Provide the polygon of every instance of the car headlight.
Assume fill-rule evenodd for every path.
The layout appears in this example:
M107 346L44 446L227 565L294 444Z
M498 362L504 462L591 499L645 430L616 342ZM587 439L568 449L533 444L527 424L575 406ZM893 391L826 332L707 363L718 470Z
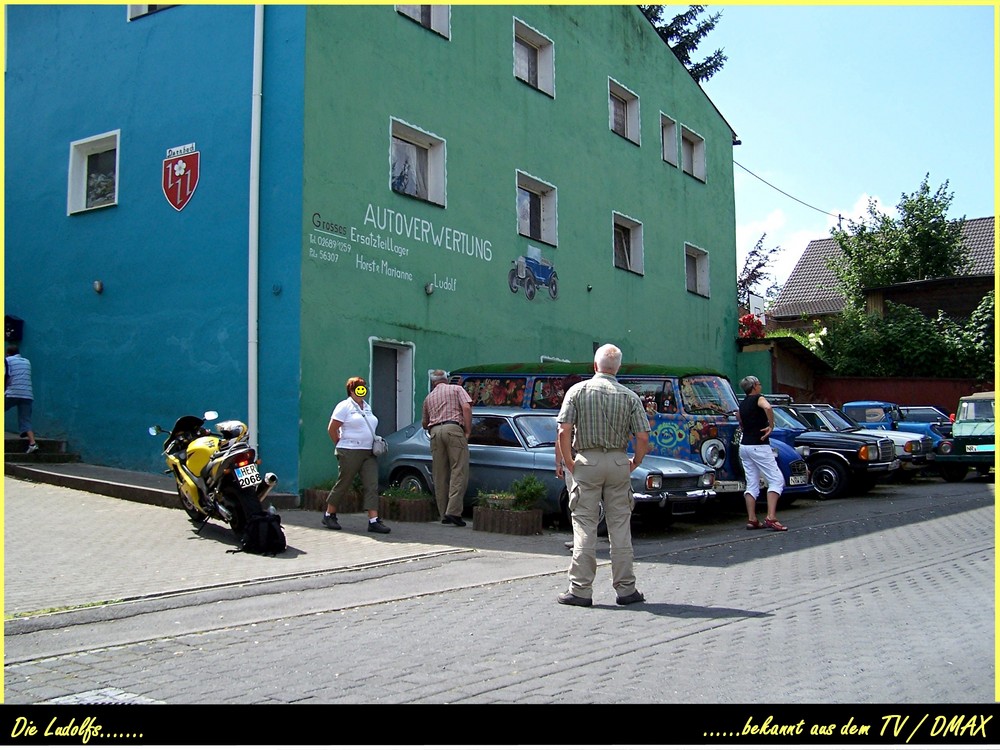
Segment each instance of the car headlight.
M714 487L715 481L715 473L711 471L704 473L701 477L699 481L699 487L706 488L710 489Z
M662 487L662 475L658 474L650 474L646 476L645 484L647 491L659 491Z
M943 455L952 453L954 447L952 441L942 441L938 448L939 453Z
M800 446L795 448L796 452L803 458L808 458L811 452L810 447L806 446Z
M916 453L920 452L921 444L917 441L907 441L904 446L904 452L909 453Z
M863 461L870 461L869 446L866 445L859 448L858 453L858 458Z

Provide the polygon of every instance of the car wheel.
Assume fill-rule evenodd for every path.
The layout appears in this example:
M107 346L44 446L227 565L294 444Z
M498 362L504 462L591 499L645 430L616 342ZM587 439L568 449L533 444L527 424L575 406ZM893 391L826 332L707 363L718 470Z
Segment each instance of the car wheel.
M820 459L813 464L811 477L814 487L820 499L830 499L839 497L846 493L849 482L848 470L842 465L833 459Z
M411 471L406 471L396 476L397 477L393 484L405 492L422 493L428 493L429 489L423 479L418 473Z
M516 269L512 268L509 272L508 277L508 283L510 291L515 294L519 291L520 281L518 278Z
M537 288L537 283L532 273L529 273L524 280L524 284L525 296L530 302L535 296Z
M550 278L548 285L548 289L549 295L552 300L556 300L558 295L558 282L557 275L553 272Z
M958 482L963 481L967 473L967 467L959 465L938 466L941 477L948 482Z

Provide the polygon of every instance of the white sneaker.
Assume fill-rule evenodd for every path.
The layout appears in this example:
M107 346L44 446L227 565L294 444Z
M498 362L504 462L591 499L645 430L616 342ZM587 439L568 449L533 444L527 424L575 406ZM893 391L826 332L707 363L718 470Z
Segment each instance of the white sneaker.
M37 443L34 443L29 445L26 451L26 454L30 454L35 452L39 449Z

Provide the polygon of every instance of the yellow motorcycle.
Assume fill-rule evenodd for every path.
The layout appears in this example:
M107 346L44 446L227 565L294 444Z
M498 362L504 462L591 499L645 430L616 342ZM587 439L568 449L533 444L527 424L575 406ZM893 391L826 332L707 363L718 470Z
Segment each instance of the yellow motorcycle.
M174 476L181 505L194 523L200 523L199 533L209 519L221 520L229 525L238 538L242 535L248 518L262 510L262 502L277 482L277 476L270 472L261 477L255 450L249 445L247 425L235 419L216 423L214 432L205 427L206 421L219 418L217 412L209 411L203 417L183 416L178 419L163 445L163 452L168 468L163 472ZM149 428L149 434L155 436L168 431L155 424Z

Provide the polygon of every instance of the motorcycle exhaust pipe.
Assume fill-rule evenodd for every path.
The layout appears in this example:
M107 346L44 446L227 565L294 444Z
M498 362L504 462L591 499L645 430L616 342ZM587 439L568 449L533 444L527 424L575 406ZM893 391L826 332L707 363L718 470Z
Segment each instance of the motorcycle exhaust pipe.
M277 483L278 477L273 472L268 472L263 476L262 489L258 494L258 499L261 503Z

